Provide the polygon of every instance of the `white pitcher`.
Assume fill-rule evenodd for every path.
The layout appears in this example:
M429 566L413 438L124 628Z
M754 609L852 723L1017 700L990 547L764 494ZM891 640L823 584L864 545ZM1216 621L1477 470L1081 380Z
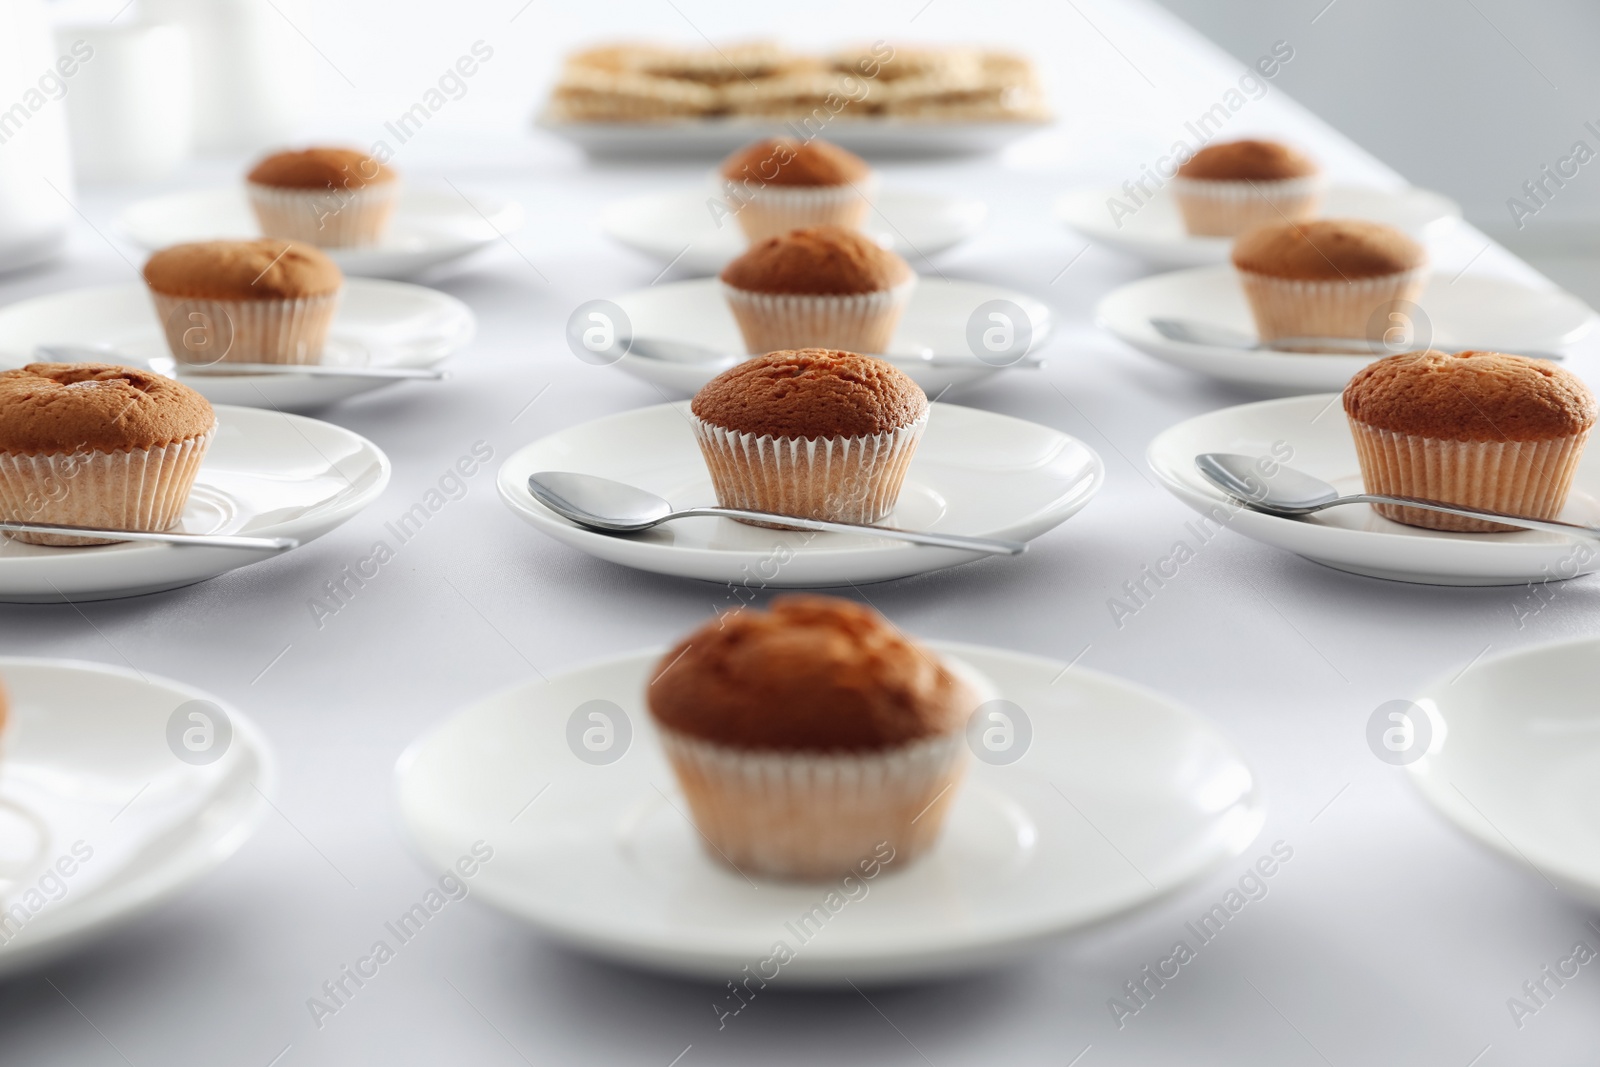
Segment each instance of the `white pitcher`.
M0 271L16 270L50 259L64 248L73 211L70 201L74 195L64 96L70 91L71 75L81 69L82 57L57 55L41 0L3 0L0 4Z

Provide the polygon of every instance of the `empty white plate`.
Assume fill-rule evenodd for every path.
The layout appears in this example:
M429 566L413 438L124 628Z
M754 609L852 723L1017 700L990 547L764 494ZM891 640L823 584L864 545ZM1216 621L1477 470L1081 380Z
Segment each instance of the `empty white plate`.
M968 331L975 316L981 319L979 330L989 324L990 302L1005 301L1026 315L1032 339L1027 351L1036 354L1051 332L1052 316L1046 304L1018 292L976 282L946 280L922 275L919 280L885 357L906 372L932 398L1008 369L1004 362L986 362L973 354ZM633 336L684 342L730 354L746 352L743 339L715 277L653 286L612 298L628 317ZM624 371L678 394L694 394L721 369L627 354L615 364ZM952 364L930 365L915 357L924 351L955 359Z
M448 869L480 841L494 852L471 882L474 895L576 948L635 965L722 982L759 968L781 938L796 952L774 981L799 986L924 979L988 966L1037 948L1047 939L1115 916L1188 885L1245 848L1263 826L1264 811L1252 771L1210 723L1159 696L1112 677L1049 660L975 646L935 643L931 646L976 668L1009 700L1015 762L1000 764L972 759L939 842L929 854L852 886L748 881L709 857L683 813L687 810L644 707L643 692L660 652L642 652L514 687L466 708L414 743L398 762L397 789L402 816L429 865ZM583 704L608 700L615 752L603 766L579 758L567 740ZM823 908L827 894L855 899Z
M462 194L450 189L419 188L404 186L387 236L375 246L323 249L347 275L397 279L410 278L434 266L460 258L493 243L522 226L525 212L517 202L480 194ZM260 232L243 187L182 192L139 202L126 209L115 223L119 231L148 252L189 241L260 237Z
M602 215L602 228L609 237L656 260L694 273L715 273L747 248L747 242L735 218L725 212L714 214L707 203L722 203L716 190L708 183L705 187L636 197L610 205ZM980 201L892 187L879 191L863 230L879 243L919 266L923 259L971 237L982 225L988 208Z
M267 810L266 795L272 791L272 760L265 740L248 719L208 694L182 684L120 668L74 661L0 657L0 681L10 695L12 720L0 759L0 899L7 907L5 936L0 938L0 974L11 973L65 953L157 906L222 863L244 843Z
M1354 443L1337 393L1258 402L1203 414L1164 431L1151 442L1146 455L1150 466L1169 491L1220 526L1258 541L1291 551L1333 568L1381 578L1441 585L1509 585L1572 577L1600 569L1600 555L1591 546L1555 534L1532 531L1476 534L1436 531L1389 521L1364 504L1343 506L1298 519L1271 516L1237 508L1195 470L1194 456L1208 451L1267 456L1332 483L1343 495L1363 491ZM1600 451L1589 449L1582 461L1561 520L1600 525Z
M475 317L462 301L426 287L371 279L347 279L321 362L328 366L433 367L469 343L475 333ZM137 361L156 360L155 369L164 369L172 356L147 290L141 285L122 285L75 290L27 300L0 309L0 366L13 367L35 361L36 345L66 344L102 347ZM299 374L243 375L180 375L180 379L215 403L293 410L313 409L396 383L392 380L314 376Z
M500 495L514 513L548 535L596 557L656 573L727 583L745 588L826 586L900 578L986 558L980 553L845 534L777 531L719 518L684 518L638 534L607 534L583 528L555 514L531 496L527 477L541 471L567 471L597 475L643 488L683 507L717 503L711 480L687 419L687 402L633 410L582 424L533 442L506 459L496 479ZM1027 541L1055 527L1086 505L1104 482L1102 459L1085 443L1048 427L972 408L934 403L927 429L913 458L897 506L883 525Z
M390 478L390 461L372 442L344 428L305 417L251 408L216 406L219 430L205 458L177 530L189 533L295 537L304 544L347 521L380 495ZM0 538L0 602L49 602L114 599L186 586L271 557L272 553L243 549L132 542L86 547L53 547L33 545Z
M1068 190L1055 203L1055 218L1087 238L1160 267L1187 267L1227 262L1233 238L1188 235L1170 188L1163 188L1130 215L1118 211L1116 219L1109 204L1113 199L1132 207L1134 202L1123 189L1109 187ZM1452 225L1461 215L1459 204L1438 193L1415 187L1391 190L1378 188L1334 185L1328 191L1321 217L1364 219L1393 226L1422 239Z
M1594 695L1600 691L1600 639L1586 638L1564 643L1541 645L1486 659L1427 687L1415 701L1435 724L1428 753L1410 764L1412 780L1425 799L1460 829L1528 872L1600 908L1600 711ZM1413 733L1411 742L1421 747L1422 740Z
M1232 329L1255 337L1255 326L1234 268L1223 266L1170 272L1130 283L1103 297L1096 310L1098 322L1122 341L1159 360L1264 393L1300 393L1342 389L1355 372L1377 357L1251 351L1171 341L1158 333L1149 320L1160 317L1186 319ZM1488 275L1432 276L1419 302L1423 319L1414 323L1414 347L1434 347L1453 351L1469 347L1513 351L1559 349L1589 332L1595 315L1581 300L1558 288L1533 288Z

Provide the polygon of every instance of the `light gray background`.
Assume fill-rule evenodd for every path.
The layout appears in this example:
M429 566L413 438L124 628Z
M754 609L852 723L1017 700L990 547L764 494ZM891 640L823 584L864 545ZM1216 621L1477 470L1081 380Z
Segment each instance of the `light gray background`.
M1141 454L1151 436L1182 418L1250 398L1126 351L1091 326L1094 300L1143 269L1049 223L1050 201L1064 186L1129 178L1238 79L1240 66L1166 13L1145 4L810 4L804 18L745 5L640 0L603 9L493 2L398 7L365 0L293 14L322 55L303 55L326 102L306 132L362 142L479 37L498 50L480 79L395 161L412 178L513 194L529 207L529 225L506 245L432 280L477 310L481 334L446 385L399 387L324 414L380 443L396 463L393 486L370 511L308 549L182 592L82 607L0 607L0 649L134 665L204 687L252 715L278 748L282 771L276 813L232 862L176 902L73 959L0 983L0 1044L6 1064L640 1063L725 1064L1438 1064L1589 1063L1600 1029L1600 981L1589 967L1519 1032L1504 1001L1580 938L1596 944L1593 913L1451 831L1364 744L1367 715L1479 655L1595 631L1596 582L1571 582L1520 629L1515 612L1527 589L1435 589L1344 576L1225 533L1120 631L1105 601L1180 536L1189 512L1148 480ZM984 977L871 994L772 992L718 1033L711 985L645 976L569 955L477 902L453 906L324 1029L314 1029L304 1001L427 887L391 806L393 760L415 736L463 704L518 680L673 639L726 601L720 588L623 571L554 545L507 514L485 473L321 630L306 602L480 438L502 458L529 440L594 417L659 401L649 386L573 359L561 341L561 324L581 301L649 284L660 268L604 241L593 220L610 199L697 180L697 166L590 166L565 146L522 129L561 49L616 32L696 40L700 30L721 41L767 30L807 43L873 37L1016 42L1049 66L1061 126L992 160L885 166L885 181L985 197L994 215L981 237L937 262L945 275L1006 283L1050 301L1062 324L1042 377L1014 372L958 399L1078 434L1105 456L1110 480L1098 500L1022 557L869 588L870 598L906 631L1081 661L1177 696L1221 724L1260 772L1272 811L1263 837L1212 879L1134 918L1042 949L1036 957ZM1264 901L1252 905L1148 1008L1119 1031L1105 1004L1279 838L1295 849ZM135 276L103 234L120 206L150 189L84 191L84 224L64 264L0 283L0 301ZM1229 129L1296 138L1346 181L1395 177L1287 99L1280 84ZM1240 55L1294 41L1295 63L1354 69L1360 54L1316 52L1344 0L1313 27L1311 4L1264 9ZM1433 249L1441 266L1532 276L1469 228ZM230 182L243 160L201 164L169 188ZM1593 345L1572 365L1592 376Z

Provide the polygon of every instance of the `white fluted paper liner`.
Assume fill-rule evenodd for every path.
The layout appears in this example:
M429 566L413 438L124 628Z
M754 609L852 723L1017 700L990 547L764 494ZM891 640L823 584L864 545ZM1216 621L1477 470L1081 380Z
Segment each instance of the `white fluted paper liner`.
M936 840L968 755L963 732L869 753L802 753L741 749L718 745L663 729L660 738L710 854L743 872L778 878L817 880L841 877L886 842L894 851L893 867L912 861Z
M1244 271L1237 272L1262 341L1288 337L1319 337L1364 338L1376 341L1385 340L1382 331L1374 336L1373 316L1380 308L1398 302L1416 303L1427 281L1425 268L1393 274L1349 280L1318 281L1280 278ZM1406 346L1426 347L1427 338L1406 337Z
M152 290L152 298L174 358L192 363L241 362L308 364L320 362L326 338L339 304L340 290L325 295L286 300L219 300L169 296ZM216 347L228 345L222 357L216 356Z
M1174 177L1169 184L1189 234L1197 236L1237 236L1257 226L1310 219L1319 214L1326 189L1326 178L1320 174L1298 178L1263 181L1197 179Z
M1368 493L1415 497L1539 519L1556 519L1564 506L1589 433L1541 441L1454 441L1414 436L1376 428L1349 419L1365 486ZM1372 507L1381 515L1396 522L1433 529L1461 532L1505 532L1518 529L1504 524L1400 506L1379 504Z
M877 189L877 180L874 174L854 184L818 186L782 186L752 182L747 185L735 182L733 191L724 194L729 207L748 240L752 243L805 227L831 225L858 230L865 222Z
M840 349L865 355L886 352L917 281L915 276L890 289L858 294L828 295L747 292L722 282L722 290L738 324L749 354L762 354L773 351L811 347Z
M7 520L157 531L172 529L181 516L205 454L216 433L215 423L206 434L149 449L118 451L89 450L50 455L0 454L0 516ZM15 533L8 535L26 543L56 546L78 546L116 543L114 539L85 538L57 534Z
M378 243L386 233L398 200L400 182L388 181L364 186L358 189L288 189L247 182L248 199L264 236L293 240L324 248L356 247Z
M927 411L913 424L882 434L825 438L783 437L742 433L717 426L689 413L692 427L712 478L718 502L723 506L835 521L872 524L887 516L894 508L915 449L928 423Z

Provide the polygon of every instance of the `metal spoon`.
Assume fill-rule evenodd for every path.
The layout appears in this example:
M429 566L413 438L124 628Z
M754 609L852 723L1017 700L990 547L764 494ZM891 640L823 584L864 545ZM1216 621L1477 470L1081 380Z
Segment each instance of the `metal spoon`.
M645 490L613 480L579 473L547 471L533 474L528 479L529 490L536 499L556 513L580 525L605 532L638 532L675 519L690 517L721 517L779 523L804 530L861 534L922 544L994 554L1017 555L1026 551L1026 543L988 538L904 530L890 527L818 520L765 512L709 506L674 510L668 501Z
M1393 354L1398 350L1381 342L1362 338L1303 336L1279 338L1269 343L1261 341L1252 335L1225 327L1193 320L1165 317L1152 317L1149 321L1152 327L1165 338L1179 343L1239 349L1244 351L1291 352L1298 354L1324 354L1380 357ZM1514 353L1530 358L1561 361L1566 358L1562 353L1539 350L1526 350ZM1453 350L1465 350L1474 346L1452 345Z
M356 366L314 364L282 364L227 362L193 364L166 357L140 358L109 347L68 344L42 344L35 347L35 357L53 362L107 362L140 367L171 376L299 375L322 377L440 380L448 376L448 371L438 368Z
M692 365L717 366L731 366L751 357L743 354L732 354L689 342L649 337L632 337L626 354L664 362ZM892 363L907 363L935 367L970 367L983 363L974 357L958 355L942 355L926 349L913 353L875 354L880 358ZM1020 367L1034 370L1044 365L1041 358L1024 356L1014 363L990 364L998 369L1006 367Z
M123 541L142 541L201 547L236 548L276 553L299 547L298 539L285 537L257 537L237 535L204 535L165 531L141 531L35 522L0 520L0 532L18 532L60 534L73 536L113 538Z
M1276 470L1269 479L1260 472L1258 457L1227 453L1204 453L1195 457L1196 467L1206 479L1250 510L1285 517L1299 517L1333 507L1357 503L1401 505L1579 538L1600 539L1600 528L1571 523L1514 516L1471 507L1414 498L1364 493L1341 496L1334 486L1309 474L1275 463Z

